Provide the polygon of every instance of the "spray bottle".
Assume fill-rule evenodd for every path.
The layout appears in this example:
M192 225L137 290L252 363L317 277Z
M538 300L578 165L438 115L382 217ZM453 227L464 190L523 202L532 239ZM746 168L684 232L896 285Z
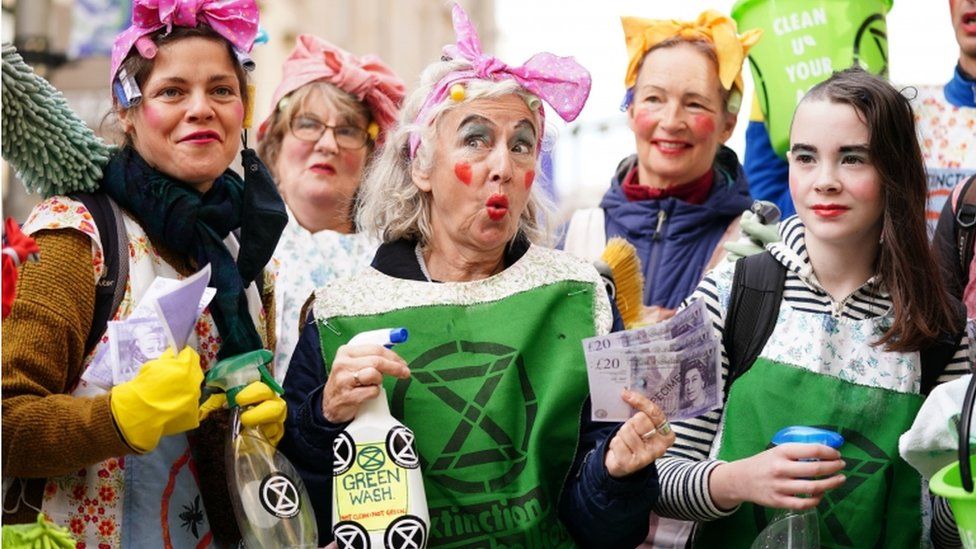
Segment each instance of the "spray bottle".
M334 443L334 464L332 519L333 533L339 545L361 549L391 547L425 547L428 539L429 517L419 459L415 448L413 432L390 414L386 393L381 384L379 396L363 403L356 417L337 437ZM363 332L353 337L347 344L378 344L388 348L407 340L408 332L404 327Z
M318 533L313 511L308 495L300 478L293 466L268 440L257 427L245 427L240 423L241 408L236 401L237 394L253 381L262 381L280 395L283 391L266 369L273 355L270 351L260 349L222 360L207 372L206 385L226 393L231 425L226 452L226 466L231 498L236 518L246 547L253 549L268 547L317 548Z
M815 507L800 511L782 509L777 511L770 522L753 543L750 549L817 549L821 547L819 533L819 516ZM793 443L821 444L836 449L843 445L845 439L836 432L818 428L803 426L791 426L780 430L771 440L774 445Z

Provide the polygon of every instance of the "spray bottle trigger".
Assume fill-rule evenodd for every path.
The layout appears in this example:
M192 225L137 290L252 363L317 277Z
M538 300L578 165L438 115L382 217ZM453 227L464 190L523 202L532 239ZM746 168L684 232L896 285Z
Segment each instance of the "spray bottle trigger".
M258 368L260 375L260 380L273 390L276 394L281 395L285 392L284 391L280 384L279 385L271 374L270 374L265 365L260 365Z

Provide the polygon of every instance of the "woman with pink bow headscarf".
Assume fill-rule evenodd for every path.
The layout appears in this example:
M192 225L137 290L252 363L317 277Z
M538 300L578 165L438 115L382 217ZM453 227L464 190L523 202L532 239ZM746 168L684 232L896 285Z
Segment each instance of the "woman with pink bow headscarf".
M240 538L227 495L223 466L227 429L226 413L200 413L201 387L205 371L221 359L274 348L273 326L266 320L273 309L270 275L265 271L288 215L269 175L251 149L239 150L248 109L247 70L254 67L248 56L258 29L258 9L254 0L134 0L131 26L115 39L110 78L114 109L125 141L110 156L96 191L48 198L36 207L22 229L36 240L43 261L25 265L20 275L18 298L3 327L3 477L19 480L5 495L3 523L32 522L40 509L55 523L68 528L80 547L180 547L237 546ZM184 334L166 332L153 315L150 287L160 278L177 279L189 276L208 266L215 296ZM272 442L280 439L286 404L264 383L256 382L239 393L237 403L251 407L242 423L259 427ZM126 338L172 340L168 349L131 368L121 366ZM228 168L241 151L246 172L243 178ZM155 326L145 335L134 327L149 322ZM114 219L117 231L107 231L107 218Z
M318 37L306 34L298 36L295 48L283 65L283 78L273 96L271 113L258 129L258 152L271 170L289 210L289 220L275 253L279 266L275 285L277 335L276 377L282 381L298 338L301 308L315 289L335 278L351 274L369 265L377 245L376 241L356 231L354 221L354 203L362 177L374 150L394 123L404 94L404 84L380 59L372 55L358 57Z
M333 473L343 473L348 437L342 432L372 398L387 398L392 415L413 431L414 437L388 436L391 459L404 467L421 467L430 519L429 531L420 520L412 520L409 542L416 546L633 547L645 537L650 509L659 492L654 462L674 439L663 412L643 396L628 392L622 398L637 411L625 424L601 422L601 410L591 411L581 339L609 333L614 317L603 283L592 265L545 245L549 239L544 191L535 183L545 134L545 105L567 122L577 118L590 90L590 73L573 59L540 52L518 67L483 52L478 36L463 10L455 4L452 17L458 40L421 74L419 87L406 101L397 126L389 133L360 190L356 225L382 241L369 268L331 282L315 292L284 385L289 414L280 448L296 465L313 500L322 544L336 537L341 547L359 531L345 517L362 517L358 494L402 493L390 485L332 494ZM348 342L359 332L405 326L410 338L392 349ZM399 540L398 524L370 523L369 530Z

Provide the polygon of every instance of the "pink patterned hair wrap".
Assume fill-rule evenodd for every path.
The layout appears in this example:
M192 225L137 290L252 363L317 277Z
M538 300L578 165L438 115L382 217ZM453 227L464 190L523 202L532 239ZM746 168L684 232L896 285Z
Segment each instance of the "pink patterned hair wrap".
M164 27L171 33L173 26L184 27L195 27L200 23L206 24L228 41L238 50L246 53L251 51L258 28L259 11L255 0L133 0L132 13L132 21L131 26L116 37L112 52L110 83L114 80L122 62L139 39Z
M394 125L405 94L405 86L402 80L375 55L358 57L316 36L304 34L298 37L296 45L284 64L282 80L275 91L272 100L272 112L259 127L258 140L263 139L280 100L305 85L320 80L328 83L364 102L381 131L379 141L389 128Z
M562 57L546 52L536 54L519 67L509 66L497 58L483 53L481 43L476 31L463 9L456 2L452 10L453 24L457 38L455 45L444 46L443 54L453 59L463 59L470 62L472 68L447 74L435 86L419 111L415 121L419 124L430 123L427 118L432 107L442 102L449 94L452 85L472 80L514 80L523 88L549 104L564 121L569 122L576 119L588 98L591 86L591 74L572 57ZM409 148L410 158L414 157L420 142L419 134L415 132L410 135Z

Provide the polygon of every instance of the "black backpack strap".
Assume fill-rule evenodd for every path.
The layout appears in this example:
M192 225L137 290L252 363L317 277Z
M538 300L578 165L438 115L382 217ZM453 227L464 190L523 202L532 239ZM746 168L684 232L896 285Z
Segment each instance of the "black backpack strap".
M752 366L774 329L783 295L787 269L767 251L737 260L734 273L729 306L726 315L722 342L729 360L729 371L725 383L725 399L732 383Z
M98 192L94 193L80 192L71 194L70 197L81 202L92 216L94 222L98 229L105 269L96 286L95 306L92 324L85 345L85 356L93 350L105 332L108 322L113 316L124 296L126 283L128 278L128 241L127 234L118 205L105 194Z
M956 225L956 245L964 282L969 280L969 267L974 255L973 241L976 230L976 183L976 175L973 175L964 183L959 195L959 200L954 206Z
M967 312L964 304L957 298L953 296L948 296L954 312L957 329L952 334L944 334L932 345L920 351L921 375L920 390L922 395L928 395L937 384L937 380L942 374L951 360L955 355L965 330Z

